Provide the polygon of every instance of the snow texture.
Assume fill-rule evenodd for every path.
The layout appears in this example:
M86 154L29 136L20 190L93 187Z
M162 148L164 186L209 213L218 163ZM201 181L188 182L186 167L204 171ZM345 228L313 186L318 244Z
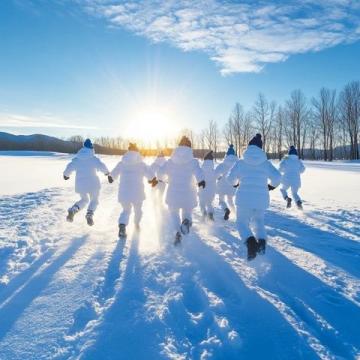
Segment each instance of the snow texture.
M74 180L62 181L62 172L70 157L60 155L32 156L0 156L1 177L0 186L0 359L177 359L358 359L360 355L360 209L360 163L339 163L305 162L307 169L303 176L301 194L304 200L304 212L294 209L287 210L278 189L271 193L272 201L266 216L269 243L266 254L247 263L245 246L240 240L232 217L228 223L221 220L222 213L217 207L214 224L202 223L199 209L195 210L193 232L184 238L182 246L174 248L166 209L147 183L141 232L136 232L130 223L127 241L117 240L117 219L120 208L117 202L117 187L102 180L102 190L94 227L87 227L83 212L77 214L73 224L65 221L66 209L78 198L73 189ZM102 160L112 169L118 161L118 157L102 156Z

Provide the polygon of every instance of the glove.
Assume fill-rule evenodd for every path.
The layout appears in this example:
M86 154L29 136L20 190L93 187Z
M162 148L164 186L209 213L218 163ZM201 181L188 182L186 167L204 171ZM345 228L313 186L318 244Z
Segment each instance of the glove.
M63 176L64 180L68 180L70 178L68 176L64 175Z
M152 178L154 179L148 180L149 185L150 183L152 187L155 187L158 183L159 181L155 178L157 177Z
M273 185L268 184L268 190L271 191L275 189L277 187L271 186Z
M239 187L239 183L235 185L232 186L235 188Z
M108 181L110 184L113 183L114 180L113 179L111 175L106 176L108 177Z
M203 180L198 183L198 187L202 187L204 189L206 185L205 181Z

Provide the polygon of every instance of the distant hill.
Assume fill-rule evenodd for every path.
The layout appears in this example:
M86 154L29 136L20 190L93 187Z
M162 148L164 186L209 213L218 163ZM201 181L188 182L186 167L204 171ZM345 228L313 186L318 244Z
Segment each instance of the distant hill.
M10 150L47 151L65 153L75 153L82 147L82 143L63 140L58 138L41 134L25 135L16 135L4 132L0 132L0 150ZM95 144L95 152L101 154L113 154L120 155L124 153L125 150L108 148Z

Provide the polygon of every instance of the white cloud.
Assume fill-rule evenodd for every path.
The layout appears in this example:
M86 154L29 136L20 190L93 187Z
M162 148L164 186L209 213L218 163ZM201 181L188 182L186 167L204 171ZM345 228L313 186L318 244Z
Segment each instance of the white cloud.
M35 117L18 114L8 113L0 113L0 127L9 128L53 128L76 129L97 129L97 127L85 127L80 125L72 124L62 121L50 115L40 115Z
M111 25L123 27L154 42L166 42L185 51L199 50L208 54L219 66L222 74L229 74L239 72L258 72L268 63L283 61L293 54L317 51L340 44L359 40L360 10L359 1L351 0L311 0L253 1L245 0L233 2L225 0L157 0L137 1L115 0L87 0L87 9L93 13L105 17Z

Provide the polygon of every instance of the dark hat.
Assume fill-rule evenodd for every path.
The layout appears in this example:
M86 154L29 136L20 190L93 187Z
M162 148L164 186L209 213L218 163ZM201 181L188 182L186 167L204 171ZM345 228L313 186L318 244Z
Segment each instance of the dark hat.
M288 153L290 155L298 155L297 151L295 147L296 146L291 145L293 146L290 146Z
M184 146L192 148L191 147L191 142L188 137L184 136L183 136L180 141L179 144L179 146Z
M129 151L134 151L139 152L139 150L136 144L137 143L131 143L130 141L128 148Z
M249 145L254 145L260 148L261 150L262 148L262 144L263 146L261 134L258 133L250 140Z
M86 148L91 149L93 149L93 145L90 139L86 139L84 142L83 146Z
M205 156L204 159L205 160L214 160L213 151L208 152Z

